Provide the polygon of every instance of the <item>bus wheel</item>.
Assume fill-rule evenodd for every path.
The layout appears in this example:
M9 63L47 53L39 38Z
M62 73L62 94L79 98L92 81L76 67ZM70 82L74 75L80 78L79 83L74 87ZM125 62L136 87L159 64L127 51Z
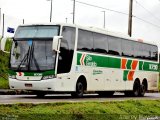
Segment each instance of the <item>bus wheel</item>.
M47 95L43 92L36 92L37 98L44 98L44 96Z
M140 93L140 82L136 80L134 83L133 90L132 94L134 95L132 96L138 97Z
M143 97L146 91L146 88L144 84L142 82L142 85L140 87L140 91L139 96Z
M79 98L83 97L84 91L84 86L82 82L80 81L78 81L76 85L76 92L72 93L71 94L72 97L76 97Z

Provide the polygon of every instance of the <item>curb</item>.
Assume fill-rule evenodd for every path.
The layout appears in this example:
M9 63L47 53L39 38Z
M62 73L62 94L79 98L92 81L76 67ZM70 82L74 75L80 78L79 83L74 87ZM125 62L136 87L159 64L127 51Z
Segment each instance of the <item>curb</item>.
M4 89L0 89L0 95L29 95L34 94L32 92L20 90L16 90Z
M0 89L0 95L16 95L16 91L7 89Z

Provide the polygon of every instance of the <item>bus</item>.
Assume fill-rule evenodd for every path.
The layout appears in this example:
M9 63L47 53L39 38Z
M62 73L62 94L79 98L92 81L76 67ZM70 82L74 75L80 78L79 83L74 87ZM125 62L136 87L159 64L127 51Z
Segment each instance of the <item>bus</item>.
M9 83L10 89L17 90L22 90L33 91L39 98L51 93L70 93L74 97L83 97L84 94L92 92L97 93L101 96L110 96L114 94L114 92L124 92L125 95L138 97L139 96L144 96L146 91L158 91L158 84L159 76L158 67L159 61L158 46L150 43L143 42L122 34L92 27L85 27L71 24L53 23L51 24L40 24L20 25L17 29L13 38L12 47L10 52L9 73ZM6 41L2 41L1 46L3 49Z

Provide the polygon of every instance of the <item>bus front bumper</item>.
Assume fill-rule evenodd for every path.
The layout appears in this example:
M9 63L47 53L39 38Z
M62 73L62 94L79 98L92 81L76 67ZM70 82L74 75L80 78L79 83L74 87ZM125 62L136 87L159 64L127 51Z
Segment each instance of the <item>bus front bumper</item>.
M45 80L38 80L32 81L24 80L20 80L9 78L9 83L10 89L19 90L29 90L33 91L31 90L35 91L33 90L40 91L57 91L61 90L61 82L57 82L60 80L57 80L57 78Z

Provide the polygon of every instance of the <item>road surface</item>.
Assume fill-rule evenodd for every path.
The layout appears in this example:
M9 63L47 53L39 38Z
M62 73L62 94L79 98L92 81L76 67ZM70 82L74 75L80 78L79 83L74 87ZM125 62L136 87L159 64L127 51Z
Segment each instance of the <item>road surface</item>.
M37 98L36 95L0 95L0 104L6 104L23 103L33 103L37 104L40 103L44 103L61 102L84 102L95 101L99 102L108 101L115 101L113 100L117 101L130 100L130 99L135 100L145 100L143 99L152 100L160 100L160 93L146 93L144 97L127 97L123 95L125 94L119 93L115 93L113 97L100 97L96 94L88 94L86 95L82 98L73 98L69 95L71 94L61 94L47 95L43 98Z

